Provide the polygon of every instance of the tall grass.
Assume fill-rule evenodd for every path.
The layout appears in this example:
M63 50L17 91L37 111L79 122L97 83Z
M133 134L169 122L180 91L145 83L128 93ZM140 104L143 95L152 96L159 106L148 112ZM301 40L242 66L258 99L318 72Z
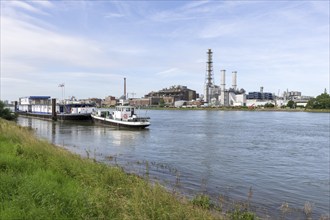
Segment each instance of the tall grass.
M157 184L151 184L137 176L127 174L117 167L110 167L106 165L97 163L91 160L81 158L46 142L36 139L32 131L1 119L0 121L0 219L223 219L223 216L209 212L209 210L197 207L185 200L171 194Z

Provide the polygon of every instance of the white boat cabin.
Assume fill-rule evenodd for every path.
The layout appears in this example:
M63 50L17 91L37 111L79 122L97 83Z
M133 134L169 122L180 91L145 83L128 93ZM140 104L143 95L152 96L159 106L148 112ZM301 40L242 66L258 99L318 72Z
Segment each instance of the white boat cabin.
M113 112L113 118L115 119L126 120L137 117L135 113L135 110L133 106L117 106Z
M107 110L98 110L96 114L98 116L104 118L112 119L116 120L125 121L130 121L138 118L136 114L135 113L135 108L132 106L118 106L111 112Z

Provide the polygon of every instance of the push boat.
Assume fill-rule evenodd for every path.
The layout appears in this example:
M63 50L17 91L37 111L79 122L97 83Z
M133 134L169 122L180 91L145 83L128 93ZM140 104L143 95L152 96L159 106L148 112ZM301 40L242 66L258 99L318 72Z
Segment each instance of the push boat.
M135 107L131 106L116 106L115 110L111 111L109 110L97 110L92 112L91 116L94 122L98 123L105 124L113 125L119 127L138 128L142 129L148 127L150 124L150 120L149 122L150 117L138 117L135 112Z

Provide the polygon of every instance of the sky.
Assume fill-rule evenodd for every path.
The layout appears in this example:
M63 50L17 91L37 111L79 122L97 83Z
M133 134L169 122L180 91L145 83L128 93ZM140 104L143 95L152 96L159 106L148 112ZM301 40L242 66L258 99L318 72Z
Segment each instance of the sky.
M231 87L231 71L237 71L237 88L243 88L248 92L259 91L263 85L264 91L282 95L283 91L301 91L303 95L316 96L324 92L325 87L329 93L330 48L329 41L329 1L277 1L273 0L263 1L130 1L58 1L34 0L27 1L1 0L1 48L0 100L16 100L20 97L39 95L50 96L61 99L63 90L66 98L74 95L77 99L90 98L104 98L109 95L118 97L123 95L123 78L127 77L127 88L128 98L141 97L152 91L156 91L175 85L183 85L203 95L206 71L207 49L213 49L213 67L214 83L220 86L220 71L226 69L226 87ZM64 88L58 86L62 83L66 84Z

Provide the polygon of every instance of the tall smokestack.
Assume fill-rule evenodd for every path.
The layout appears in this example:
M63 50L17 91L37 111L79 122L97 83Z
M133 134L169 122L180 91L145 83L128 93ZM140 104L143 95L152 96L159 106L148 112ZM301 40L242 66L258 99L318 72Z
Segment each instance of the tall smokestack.
M124 96L126 100L126 78L124 78Z
M221 91L224 91L225 89L225 74L226 70L221 70Z
M235 91L237 88L237 71L233 71L232 74L232 87Z
M205 96L204 101L209 103L211 94L210 93L210 89L213 85L213 64L212 57L213 51L212 53L211 49L208 49L207 54L206 70L205 83Z

